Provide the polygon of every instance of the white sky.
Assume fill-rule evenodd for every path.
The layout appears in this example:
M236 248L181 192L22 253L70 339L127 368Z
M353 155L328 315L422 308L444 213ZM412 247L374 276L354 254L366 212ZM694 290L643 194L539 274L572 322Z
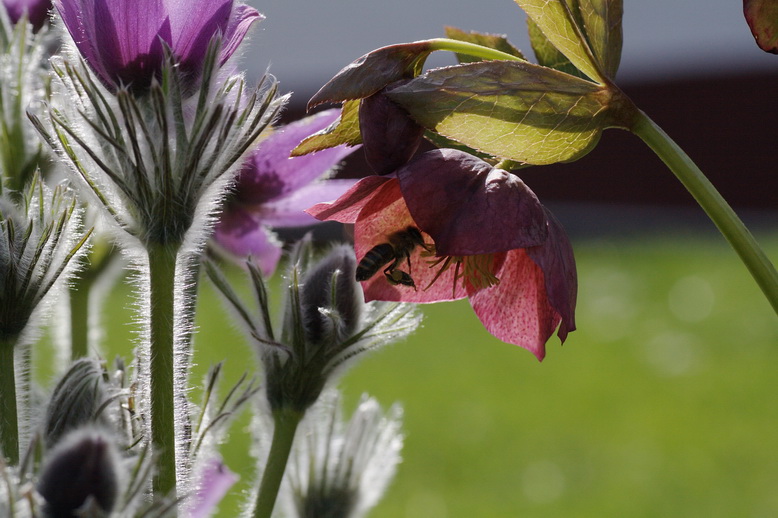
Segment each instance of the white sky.
M364 53L384 45L442 36L444 25L454 25L466 30L507 34L514 44L531 56L523 13L514 1L508 0L247 0L267 17L253 31L250 45L242 62L256 78L267 67L280 80L283 91L293 91L307 98L341 68ZM618 79L623 82L692 74L725 73L733 69L754 68L778 70L778 56L766 54L757 48L743 18L741 0L624 0L624 49ZM437 52L427 63L434 66L453 64L453 57Z

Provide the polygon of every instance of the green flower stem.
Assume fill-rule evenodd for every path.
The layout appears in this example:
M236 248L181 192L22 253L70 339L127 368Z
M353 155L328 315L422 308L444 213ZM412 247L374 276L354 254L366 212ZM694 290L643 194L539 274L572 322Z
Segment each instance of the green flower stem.
M158 456L157 465L158 470L152 485L155 495L162 497L167 496L175 498L176 480L174 392L174 318L175 280L178 245L173 245L148 246L150 285L150 374L151 396L151 436L154 449Z
M494 49L469 42L444 38L435 38L428 41L431 51L441 50L448 51L488 60L497 60L526 61L517 56Z
M776 312L778 314L778 273L773 265L750 232L728 204L701 171L675 142L642 111L638 111L637 118L630 129L648 145L663 161L683 184L711 219L738 254L758 284Z
M14 342L4 341L0 343L0 453L4 456L8 463L13 466L18 465L19 461L18 426L18 419L16 393L16 383L14 365Z
M94 279L88 274L77 279L74 286L70 290L70 317L71 359L75 360L88 356L89 316L89 301Z
M274 413L274 431L270 450L261 481L254 510L254 518L270 518L274 507L290 453L297 428L304 414L291 410L282 410Z

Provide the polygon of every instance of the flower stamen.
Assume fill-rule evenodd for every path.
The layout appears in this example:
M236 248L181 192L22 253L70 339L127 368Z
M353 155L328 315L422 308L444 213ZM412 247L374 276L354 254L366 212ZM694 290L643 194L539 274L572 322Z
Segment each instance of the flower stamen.
M477 254L465 256L446 256L436 257L428 261L429 268L439 267L437 273L424 289L426 292L440 277L446 271L454 264L454 280L452 288L452 296L455 296L457 284L461 278L463 290L468 283L477 289L484 289L499 284L500 280L494 273L495 267L494 254ZM421 257L435 257L435 245L428 245Z

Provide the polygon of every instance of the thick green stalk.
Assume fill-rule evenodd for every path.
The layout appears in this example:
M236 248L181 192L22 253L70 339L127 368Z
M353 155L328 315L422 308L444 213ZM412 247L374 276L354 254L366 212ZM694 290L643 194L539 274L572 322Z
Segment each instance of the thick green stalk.
M644 141L663 161L683 184L711 219L738 254L774 309L778 314L778 272L750 232L728 204L701 171L675 142L643 112L639 111L635 121L630 130Z
M428 40L431 50L435 51L440 50L448 51L488 60L497 60L526 61L514 55L491 48L468 42L444 38L437 38Z
M0 344L0 452L11 466L19 465L18 418L16 394L16 382L14 366L14 343L5 341Z
M87 275L77 279L74 286L69 290L70 300L70 317L71 359L74 360L88 356L89 314L89 301L93 281L88 272Z
M152 485L155 495L160 497L167 496L175 498L176 481L175 434L174 389L174 327L175 315L174 310L176 265L178 246L161 245L148 247L150 283L150 351L151 435L153 447L157 456L157 472Z
M274 413L274 425L273 436L270 450L261 481L254 509L254 518L270 518L274 507L290 453L297 428L304 414L289 410L287 411L278 411Z

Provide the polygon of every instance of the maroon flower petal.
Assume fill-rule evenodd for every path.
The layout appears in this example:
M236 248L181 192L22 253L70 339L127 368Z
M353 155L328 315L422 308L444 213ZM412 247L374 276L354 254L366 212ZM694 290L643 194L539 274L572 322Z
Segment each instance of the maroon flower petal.
M411 119L409 115L398 105L393 102L381 91L361 100L359 111L359 123L365 155L368 163L376 174L382 175L389 174L408 163L419 147L424 133L424 128Z
M417 41L419 42L391 45L377 49L359 58L345 67L313 96L308 104L308 109L326 102L335 103L368 97L393 82L418 75L431 50L429 41Z
M484 161L462 151L451 149L439 149L424 153L417 159L396 172L411 215L421 229L431 235L435 242L438 255L470 255L500 252L542 244L548 235L544 209L535 195L518 177L500 169L496 169Z
M321 203L309 208L305 211L317 219L324 221L337 221L343 223L355 223L361 211L374 197L385 198L387 204L395 200L387 197L392 195L392 191L383 194L381 187L395 179L377 176L370 176L362 179L334 202Z
M397 267L411 276L417 288L408 286L392 285L383 274L386 265L379 266L373 276L362 284L366 301L377 300L426 303L459 299L466 296L466 291L459 282L456 286L454 280L455 270L453 266L447 270L437 278L439 267L431 267L436 258L423 255L424 249L418 245L410 254L410 264L404 259ZM402 197L399 185L396 179L390 179L379 187L360 212L354 228L354 246L357 260L361 261L370 250L377 245L388 242L392 233L405 231L410 226L417 226L412 218ZM428 244L432 241L428 236L424 236Z
M542 269L544 275L546 291L551 305L561 317L561 323L557 334L563 343L568 333L576 330L575 319L575 312L577 293L577 271L572 246L561 224L550 211L546 210L548 220L549 236L545 243L539 246L526 248L527 255Z
M470 300L474 310L485 327L492 335L503 341L520 346L530 351L541 361L545 355L545 343L559 325L560 317L549 302L545 286L543 271L529 257L523 249L509 251L503 266L497 275L500 279L500 284L471 293Z

